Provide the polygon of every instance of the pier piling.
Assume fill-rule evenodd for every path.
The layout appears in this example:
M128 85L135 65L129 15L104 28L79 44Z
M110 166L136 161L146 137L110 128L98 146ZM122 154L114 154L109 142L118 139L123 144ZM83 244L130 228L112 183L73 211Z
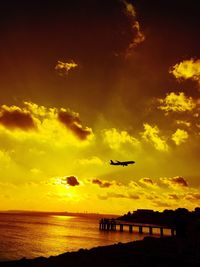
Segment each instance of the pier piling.
M153 229L150 225L149 230L149 234L152 235L153 233Z
M139 234L143 234L143 228L146 227L149 229L149 235L153 235L153 229L159 229L160 235L161 237L164 236L164 229L169 229L171 233L171 236L175 236L176 232L176 231L175 227L169 226L165 226L141 223L128 222L112 219L101 219L99 222L99 230L108 231L115 231L117 230L117 226L119 226L119 231L122 232L123 232L125 227L129 227L128 228L129 233L132 233L134 227L137 227L138 229Z

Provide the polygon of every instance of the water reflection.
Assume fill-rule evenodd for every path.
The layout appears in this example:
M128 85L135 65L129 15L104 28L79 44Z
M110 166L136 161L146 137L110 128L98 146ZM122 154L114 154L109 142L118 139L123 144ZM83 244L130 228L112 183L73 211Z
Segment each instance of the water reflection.
M101 246L121 242L127 242L144 238L145 234L140 235L136 232L130 233L127 230L122 233L118 231L114 232L99 231L99 218L94 218L75 216L60 216L56 215L50 216L26 216L18 214L14 214L10 215L4 215L0 217L0 229L1 233L0 254L0 259L18 259L23 257L32 258L40 256L44 256L46 257L63 253L67 251L74 251L83 248L89 248L97 246Z

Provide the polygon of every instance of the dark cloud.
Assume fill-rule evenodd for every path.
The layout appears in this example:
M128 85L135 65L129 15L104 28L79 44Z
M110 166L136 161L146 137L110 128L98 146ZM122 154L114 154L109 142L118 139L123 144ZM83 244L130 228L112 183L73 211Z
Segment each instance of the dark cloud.
M188 187L188 183L183 177L177 176L178 177L168 178L160 178L160 179L163 183L168 185L171 186L177 186Z
M134 199L135 200L140 199L140 196L133 194L129 194L128 198L130 199Z
M126 57L127 57L131 56L134 51L135 48L141 43L145 40L145 36L144 35L140 30L140 25L138 21L135 21L132 26L133 32L134 32L133 36L134 36L131 42L130 43L128 48L126 52Z
M106 200L110 198L127 198L127 196L123 194L117 193L110 192L112 193L108 193L105 195L98 195L98 198L102 200Z
M117 193L111 192L113 193L109 193L107 194L108 198L127 198L127 195L119 193Z
M153 193L149 194L145 194L146 199L151 200L155 200L159 198L158 196Z
M137 195L129 194L128 195L120 193L110 192L105 195L98 195L98 198L102 200L106 200L110 198L117 198L126 199L130 199L137 200L141 198Z
M14 128L18 128L24 130L35 129L36 127L36 126L32 117L31 114L26 111L21 110L21 109L16 107L12 107L2 106L0 110L0 124L1 124L7 128L14 129Z
M79 183L76 177L72 176L68 177L66 177L66 183L71 186L78 186L79 184Z
M91 129L87 128L83 128L82 125L80 125L75 123L71 125L70 128L75 135L80 139L82 140L86 140L89 135L91 135L91 131L92 133Z
M58 114L58 118L64 125L69 126L75 123L81 124L81 121L78 115L78 114L70 112L71 111L60 111Z
M62 123L69 129L81 140L86 140L88 136L92 133L91 129L87 127L83 127L82 124L82 123L78 115L79 114L68 112L70 111L59 111L58 116L58 120Z
M113 185L112 184L111 182L103 181L102 181L98 179L93 179L92 182L93 184L97 184L98 185L102 188L107 188Z
M173 177L175 178L171 178L171 182L174 184L176 184L186 187L188 187L188 184L186 180L182 177Z

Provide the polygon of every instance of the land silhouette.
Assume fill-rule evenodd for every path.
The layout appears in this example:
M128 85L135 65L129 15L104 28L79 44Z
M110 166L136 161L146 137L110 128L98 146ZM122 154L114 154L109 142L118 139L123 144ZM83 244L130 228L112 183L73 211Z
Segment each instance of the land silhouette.
M144 238L143 240L131 242L123 244L121 243L89 249L81 249L76 252L69 252L56 256L52 256L48 258L42 257L31 259L24 258L18 261L2 262L1 261L0 266L4 267L61 267L70 266L77 267L90 266L101 267L105 266L112 267L116 266L123 267L142 267L146 266L161 267L171 267L175 266L188 267L200 267L200 208L195 208L194 212L183 208L180 208L174 211L172 210L165 210L162 212L155 212L151 210L139 210L132 212L130 212L118 218L128 221L147 223L155 223L163 225L171 224L177 226L177 235L172 237L163 237L159 238L150 236Z
M120 220L131 222L145 223L150 224L155 224L163 226L170 226L175 228L176 230L176 235L182 237L180 236L185 236L192 235L192 232L195 232L197 234L200 229L198 229L200 221L200 208L196 207L193 211L189 211L185 208L179 208L175 210L171 210L167 209L162 212L150 210L143 209L139 209L131 213L130 211L126 214L118 218Z

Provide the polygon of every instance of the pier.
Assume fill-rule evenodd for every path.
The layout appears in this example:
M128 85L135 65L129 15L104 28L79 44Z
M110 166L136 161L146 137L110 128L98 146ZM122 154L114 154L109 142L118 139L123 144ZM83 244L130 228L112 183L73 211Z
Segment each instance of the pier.
M171 236L177 235L176 234L176 228L171 226L167 226L157 225L152 224L138 223L122 221L114 219L101 219L99 222L99 230L106 231L117 231L123 232L125 228L128 228L128 230L131 234L135 228L138 229L139 234L143 234L144 232L144 228L148 228L148 231L149 235L153 235L154 229L159 229L159 232L161 237L164 236L164 230L166 229L170 230Z

